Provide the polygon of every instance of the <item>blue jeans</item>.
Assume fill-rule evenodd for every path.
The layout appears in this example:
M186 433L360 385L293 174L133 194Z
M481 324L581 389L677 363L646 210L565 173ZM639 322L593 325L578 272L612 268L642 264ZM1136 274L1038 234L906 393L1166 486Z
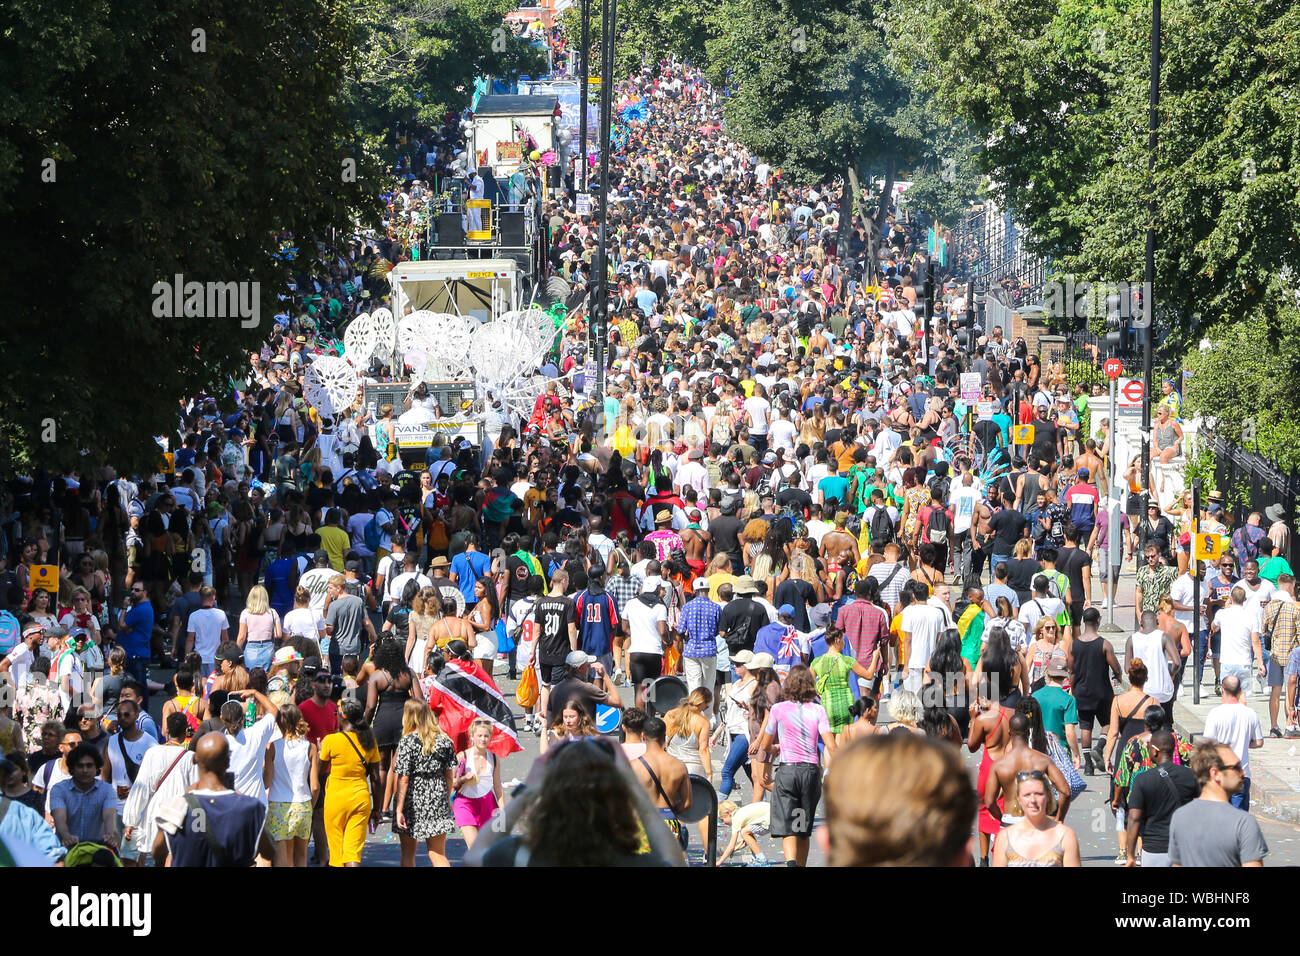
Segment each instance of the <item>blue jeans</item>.
M274 641L261 641L257 642L246 642L244 649L244 665L250 671L258 667L269 670L274 654Z
M1248 776L1243 778L1242 790L1230 797L1230 801L1231 805L1243 811L1249 811L1250 803L1250 790L1251 780Z
M991 558L989 564L990 584L995 580L995 571L998 565L1007 563L1011 558L1011 554L994 554Z
M749 742L746 736L738 735L732 738L731 745L721 771L721 784L717 794L721 800L729 796L734 786L736 772L743 767L752 784L753 779L748 752Z

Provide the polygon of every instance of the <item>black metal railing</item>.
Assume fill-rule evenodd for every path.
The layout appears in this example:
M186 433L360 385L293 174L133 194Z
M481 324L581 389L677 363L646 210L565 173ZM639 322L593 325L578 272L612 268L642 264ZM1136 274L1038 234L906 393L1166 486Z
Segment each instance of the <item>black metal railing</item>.
M1028 235L1004 212L995 212L986 206L977 209L950 231L948 268L946 278L950 281L973 282L978 293L995 288L1003 289L1009 307L1016 308L1041 301L1047 266L1046 260L1030 251L1027 244Z
M1252 511L1263 512L1272 505L1281 505L1286 521L1293 527L1300 496L1300 473L1283 471L1273 462L1258 454L1212 434L1203 428L1197 435L1197 442L1210 451L1215 457L1214 487L1224 495L1224 508L1232 514L1232 529L1240 528ZM1293 532L1289 539L1289 553L1284 555L1294 568L1300 560L1300 536ZM1272 524L1266 517L1262 524L1266 530Z

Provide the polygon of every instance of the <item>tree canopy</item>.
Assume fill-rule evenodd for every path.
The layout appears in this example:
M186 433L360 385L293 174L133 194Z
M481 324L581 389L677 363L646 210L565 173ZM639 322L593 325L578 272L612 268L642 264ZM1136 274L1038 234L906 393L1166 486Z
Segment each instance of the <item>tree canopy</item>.
M151 436L172 433L178 400L204 389L220 391L269 333L290 264L275 257L283 234L302 240L329 236L332 225L377 220L378 170L365 142L354 134L337 94L351 51L347 10L338 0L273 0L253 5L197 0L123 0L70 7L41 0L12 0L0 13L0 209L7 223L0 244L14 296L0 332L7 367L0 379L0 468L9 471L25 462L54 466L111 461L121 469L154 469L159 454ZM155 282L259 282L256 326L241 317L155 317ZM355 162L356 178L344 175L348 159Z

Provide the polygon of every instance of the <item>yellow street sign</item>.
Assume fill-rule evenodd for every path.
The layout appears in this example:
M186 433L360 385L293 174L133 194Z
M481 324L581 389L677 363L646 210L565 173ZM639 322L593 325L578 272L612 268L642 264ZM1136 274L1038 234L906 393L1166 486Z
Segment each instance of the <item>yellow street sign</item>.
M1014 430L1014 444L1019 445L1031 445L1034 441L1034 426L1030 424L1016 426Z
M1198 533L1194 534L1194 556L1196 560L1203 560L1212 561L1217 560L1221 557L1223 550L1223 537L1216 533Z
M175 474L175 453L171 452L164 452L162 458L159 471L164 474Z
M57 595L59 583L58 565L32 565L29 572L29 583L32 590L41 589Z

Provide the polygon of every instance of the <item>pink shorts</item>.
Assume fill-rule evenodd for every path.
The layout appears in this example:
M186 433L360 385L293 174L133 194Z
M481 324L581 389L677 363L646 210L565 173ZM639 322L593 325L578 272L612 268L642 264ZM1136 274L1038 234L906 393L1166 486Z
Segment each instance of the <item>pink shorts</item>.
M470 826L481 829L489 823L497 807L497 801L494 793L489 792L483 796L474 798L458 797L453 801L453 811L455 822L459 827Z

